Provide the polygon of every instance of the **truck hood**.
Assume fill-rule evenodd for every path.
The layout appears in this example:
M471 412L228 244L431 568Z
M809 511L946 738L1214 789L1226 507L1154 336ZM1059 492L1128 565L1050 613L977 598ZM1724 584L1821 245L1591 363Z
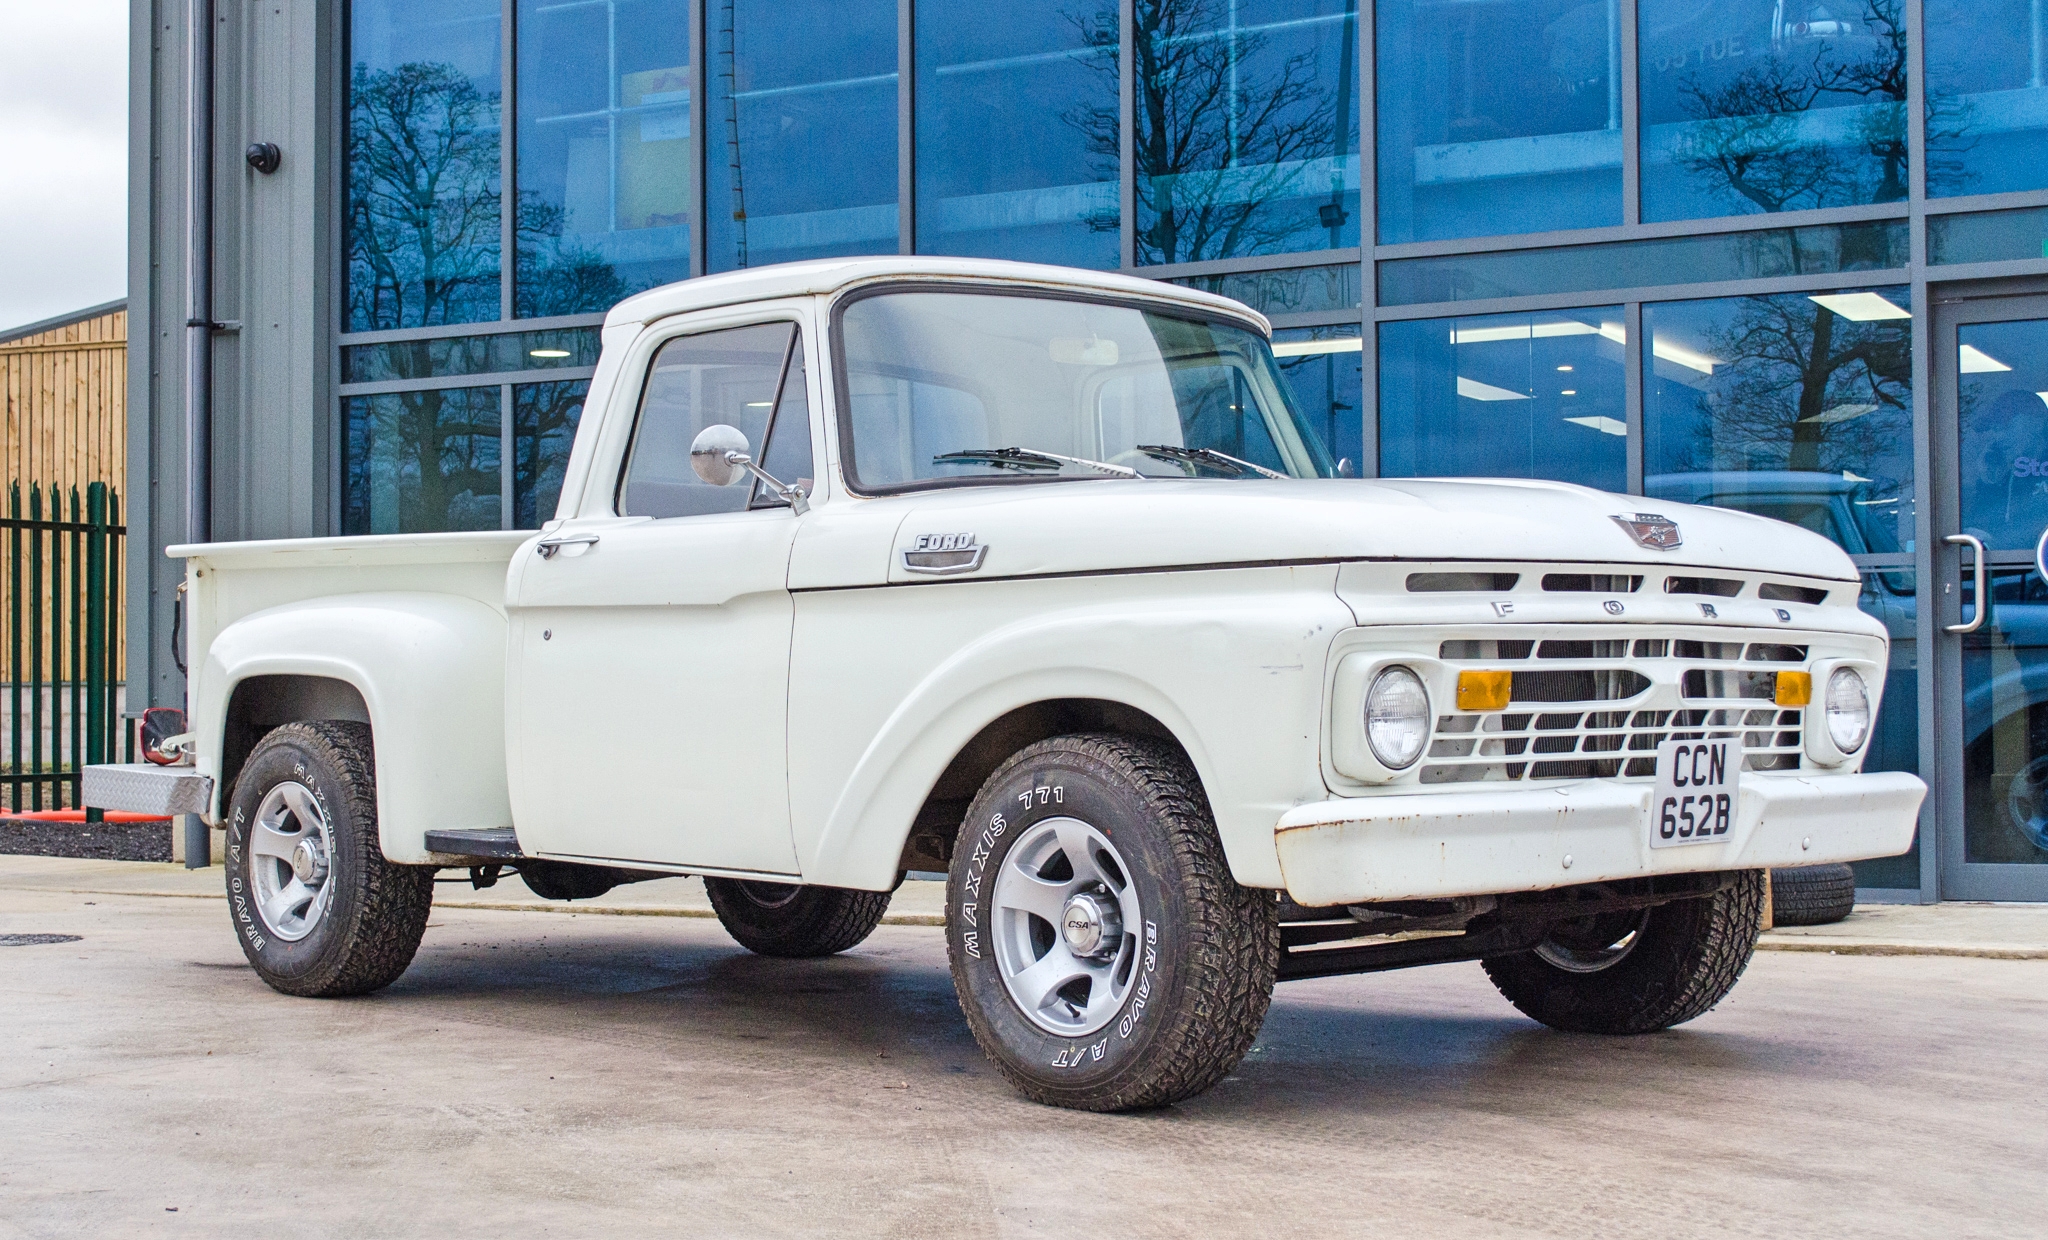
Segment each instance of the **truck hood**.
M1607 493L1566 484L1513 480L1103 480L939 490L869 502L903 510L888 571L890 581L933 580L905 570L901 555L922 535L970 534L988 550L971 579L1207 565L1371 560L1556 562L1732 569L1855 582L1860 575L1847 555L1827 539L1783 522L1725 509ZM1683 542L1671 551L1642 546L1614 517L1652 513L1676 522Z

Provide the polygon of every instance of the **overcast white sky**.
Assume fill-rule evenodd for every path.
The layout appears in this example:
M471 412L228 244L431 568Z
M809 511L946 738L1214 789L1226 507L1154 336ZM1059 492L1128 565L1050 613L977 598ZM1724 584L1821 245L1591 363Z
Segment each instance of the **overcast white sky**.
M121 0L0 0L0 240L0 330L122 297L126 294L127 138L127 1Z

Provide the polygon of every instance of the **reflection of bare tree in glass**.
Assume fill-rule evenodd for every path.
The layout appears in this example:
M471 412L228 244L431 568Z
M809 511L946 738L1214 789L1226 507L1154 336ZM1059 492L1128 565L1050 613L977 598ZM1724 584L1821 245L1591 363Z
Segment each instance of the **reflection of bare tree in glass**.
M350 321L354 331L498 319L500 288L499 97L479 91L470 77L446 63L409 63L384 72L357 65L351 85L349 170ZM610 264L586 248L561 243L564 209L529 190L517 195L514 229L521 273L515 315L533 317L604 310L629 291Z
M1274 199L1319 193L1301 177L1300 161L1344 153L1333 146L1350 138L1349 124L1339 129L1314 49L1273 60L1264 54L1272 41L1261 31L1231 33L1226 0L1135 0L1134 21L1136 190L1139 204L1138 262L1149 264L1195 261L1276 249L1315 224L1277 216L1266 208ZM1091 152L1113 173L1117 151L1117 108L1107 105L1070 110L1065 119L1087 133ZM1114 81L1115 59L1099 57L1094 63ZM1355 37L1348 21L1342 37Z
M358 331L497 318L499 266L498 98L479 91L471 80L451 64L409 63L384 72L357 65L351 83L349 183L350 323Z
M1854 321L1841 317L1801 295L1747 298L1728 325L1707 335L1711 352L1725 363L1725 379L1715 385L1705 402L1712 414L1712 443L1702 442L1693 469L1715 469L1714 455L1736 458L1720 467L1872 474L1886 458L1910 459L1910 447L1904 440L1910 421L1910 335L1904 320Z
M496 387L404 392L352 400L347 527L351 532L377 532L382 515L396 531L496 528L499 523L499 428ZM381 514L374 511L379 503L395 503L395 513Z
M1906 197L1907 33L1901 0L1863 0L1861 17L1846 24L1862 26L1864 37L1812 40L1810 56L1793 43L1713 86L1694 73L1680 87L1689 113L1697 119L1680 140L1677 157L1692 175L1711 189L1732 191L1764 212L1900 200ZM1844 96L1868 102L1857 115L1853 142L1829 141L1815 131L1807 114L1818 106L1837 107Z
M553 516L564 468L588 388L587 380L525 385L515 390L514 524L520 528L535 528Z

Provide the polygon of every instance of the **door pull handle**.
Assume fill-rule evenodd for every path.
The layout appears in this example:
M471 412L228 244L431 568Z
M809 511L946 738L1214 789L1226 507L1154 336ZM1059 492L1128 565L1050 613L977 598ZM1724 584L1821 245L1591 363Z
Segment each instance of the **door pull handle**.
M543 560L550 560L565 548L582 548L571 555L580 555L599 542L599 536L595 534L570 534L542 539L536 546L536 552Z
M1947 632L1960 635L1975 632L1982 626L1988 614L1987 571L1985 550L1980 540L1969 534L1957 534L1944 537L1946 543L1970 548L1974 556L1973 588L1974 592L1974 614L1967 622L1944 626Z

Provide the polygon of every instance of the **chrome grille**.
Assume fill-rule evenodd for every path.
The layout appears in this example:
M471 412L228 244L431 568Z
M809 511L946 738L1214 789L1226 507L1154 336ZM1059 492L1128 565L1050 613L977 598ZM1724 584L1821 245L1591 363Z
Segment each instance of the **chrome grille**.
M1449 669L1507 670L1514 674L1510 705L1502 712L1441 714L1420 777L1425 784L1595 778L1654 779L1656 746L1667 740L1738 738L1744 751L1744 770L1798 770L1803 752L1803 710L1775 705L1776 671L1805 663L1807 647L1778 642L1729 640L1732 635L1643 637L1622 631L1588 632L1582 629L1558 636L1535 634L1443 641L1439 653Z

